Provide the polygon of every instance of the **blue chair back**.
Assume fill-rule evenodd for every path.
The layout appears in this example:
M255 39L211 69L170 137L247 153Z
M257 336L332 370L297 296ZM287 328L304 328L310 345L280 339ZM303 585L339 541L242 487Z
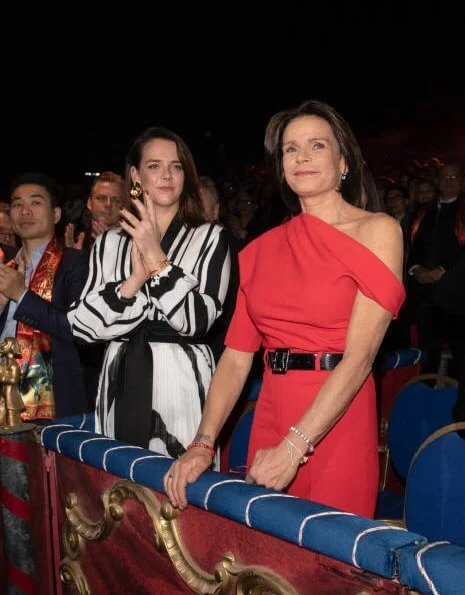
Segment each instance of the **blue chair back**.
M416 378L405 385L399 392L392 406L389 418L387 433L387 443L389 448L391 463L401 478L406 479L411 462L416 452L423 442L433 433L440 428L454 422L452 410L457 398L458 390L456 381L450 378L433 375L424 375ZM436 386L429 386L427 382L441 380Z
M441 541L446 540L456 545L465 546L465 438L460 437L458 430L465 430L465 422L450 424L436 431L423 442L414 457L407 478L404 513L406 525L409 531L413 531L423 535L430 541Z

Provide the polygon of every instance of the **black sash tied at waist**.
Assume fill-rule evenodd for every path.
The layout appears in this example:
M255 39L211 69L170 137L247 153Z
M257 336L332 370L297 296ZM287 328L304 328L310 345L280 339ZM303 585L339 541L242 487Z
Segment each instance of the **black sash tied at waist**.
M120 349L121 357L119 362L117 398L115 400L115 414L114 418L115 438L148 449L152 428L153 356L149 342L157 342L187 344L199 343L199 338L185 337L174 331L167 323L160 321L148 321L138 327L123 343Z

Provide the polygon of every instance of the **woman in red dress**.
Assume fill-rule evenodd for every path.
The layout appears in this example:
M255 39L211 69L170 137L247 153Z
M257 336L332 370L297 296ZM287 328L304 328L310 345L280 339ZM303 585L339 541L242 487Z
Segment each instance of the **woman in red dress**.
M373 361L391 319L396 315L406 295L402 283L402 232L397 222L386 214L369 212L362 200L363 162L360 148L348 124L330 105L311 99L298 107L272 116L265 134L265 150L280 184L282 197L291 214L289 221L252 241L240 254L240 287L235 312L226 337L226 347L212 380L197 438L182 457L174 462L164 479L166 491L173 504L183 509L187 504L185 486L211 465L214 443L244 386L256 350L265 347L265 370L250 439L248 481L364 516L373 517L378 487L377 423L375 389L371 372Z

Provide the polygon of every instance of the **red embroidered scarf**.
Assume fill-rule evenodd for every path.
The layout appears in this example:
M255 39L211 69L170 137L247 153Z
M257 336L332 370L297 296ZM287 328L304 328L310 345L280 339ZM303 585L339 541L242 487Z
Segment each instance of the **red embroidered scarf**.
M21 378L20 389L26 409L21 415L24 420L43 419L55 419L55 402L53 392L51 357L51 343L50 336L46 333L18 321L16 335L22 356L19 362L21 369ZM62 251L57 245L55 237L53 237L48 244L29 283L29 289L47 301L51 301L55 275L62 256ZM7 266L18 266L13 259Z

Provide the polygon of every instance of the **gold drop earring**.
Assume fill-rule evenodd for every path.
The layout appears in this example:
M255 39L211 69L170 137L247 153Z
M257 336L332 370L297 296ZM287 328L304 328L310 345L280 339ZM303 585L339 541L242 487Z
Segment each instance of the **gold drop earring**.
M142 188L140 183L138 182L132 182L130 191L130 195L135 199L137 199L141 197L142 193Z

